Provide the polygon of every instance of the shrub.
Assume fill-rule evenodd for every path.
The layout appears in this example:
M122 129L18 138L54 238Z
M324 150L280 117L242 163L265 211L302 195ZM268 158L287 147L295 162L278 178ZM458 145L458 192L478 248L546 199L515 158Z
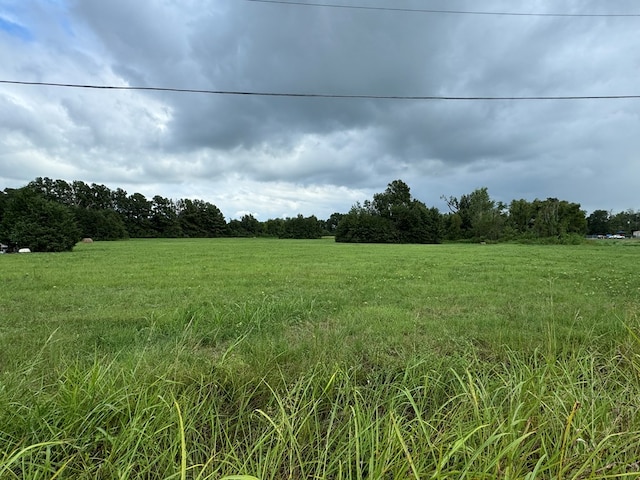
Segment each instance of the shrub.
M80 232L72 214L68 208L56 202L47 200L40 195L27 188L12 191L9 195L0 225L0 239L12 246L27 247L35 252L51 252L70 251L81 238Z

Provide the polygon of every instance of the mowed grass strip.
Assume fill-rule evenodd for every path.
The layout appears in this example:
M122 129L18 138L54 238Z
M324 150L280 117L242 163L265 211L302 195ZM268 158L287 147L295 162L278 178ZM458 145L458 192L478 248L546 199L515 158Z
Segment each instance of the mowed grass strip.
M279 478L597 478L635 475L640 469L640 420L636 412L640 389L640 348L638 310L640 279L636 272L640 250L634 242L569 246L481 245L347 245L325 240L216 239L212 240L146 240L80 245L70 254L4 255L0 261L0 478L220 478L233 475Z

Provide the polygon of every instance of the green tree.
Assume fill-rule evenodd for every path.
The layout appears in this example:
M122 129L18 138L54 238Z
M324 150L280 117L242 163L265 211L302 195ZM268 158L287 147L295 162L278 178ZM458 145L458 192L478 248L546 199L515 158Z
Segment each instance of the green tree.
M243 229L240 220L236 219L231 219L227 224L227 235L230 237L247 237L248 233Z
M220 237L226 235L227 226L226 221L221 211L214 204L200 200L195 200L185 199L177 202L179 212L178 216L183 233L186 237Z
M49 200L57 200L56 196L54 192L54 181L48 177L38 177L27 184L25 188L27 188L41 195L44 199Z
M281 237L284 231L284 226L285 222L284 219L278 218L276 219L269 219L263 223L262 230L264 235L271 237Z
M441 242L444 234L442 215L436 207L429 208L421 202L414 200L413 215L416 215L415 220L409 230L409 235L406 236L406 243L421 243L436 244Z
M90 193L91 199L90 208L101 210L113 210L114 207L113 202L112 193L110 189L104 185L92 183L90 187Z
M336 228L335 239L339 242L397 243L437 243L441 241L443 229L442 218L437 208L427 208L425 204L412 198L408 185L401 180L395 180L389 184L384 192L375 194L371 202L367 200L362 205L358 203L352 207L349 213L341 218Z
M401 180L393 180L387 187L384 193L374 194L372 205L374 210L381 216L385 218L393 219L394 215L396 216L410 207L412 200L409 186Z
M524 199L517 200L514 200L509 204L507 226L510 227L516 237L524 236L531 233L535 220L536 211L532 203Z
M94 197L93 192L90 185L86 184L85 182L76 180L71 183L71 189L73 197L73 205L78 207L87 208L92 208L94 205Z
M6 189L2 191L0 191L0 222L2 222L3 215L6 207L7 201L9 194L12 190L13 189Z
M114 191L112 191L111 196L113 207L117 213L121 214L124 218L125 213L128 209L128 199L129 197L127 192L121 188L118 188Z
M336 230L337 226L344 215L337 212L333 212L330 216L325 222L325 229L329 235L334 235Z
M606 235L607 233L611 233L610 224L610 214L605 210L596 210L590 214L587 219L587 229L589 235Z
M151 219L150 217L151 226L158 237L173 238L182 237L183 233L178 216L178 209L175 203L170 199L157 195L153 197L151 207Z
M135 193L121 200L120 208L122 209L121 213L129 236L133 238L140 238L155 237L156 233L153 228L151 223L152 209L151 211L152 202L146 199L144 195L140 193Z
M640 229L640 214L631 209L625 211L619 212L611 216L609 224L611 230L607 233L616 233L623 232L629 236L632 232Z
M72 209L74 216L82 237L89 237L95 240L103 241L125 239L129 236L121 217L114 210L100 209L89 209L80 207L76 207Z
M244 214L240 220L234 219L230 220L227 225L227 232L230 237L255 237L261 235L263 230L263 226L252 214Z
M459 216L459 231L462 238L477 240L497 240L501 237L506 217L503 213L505 207L502 203L494 201L490 198L487 187L482 187L466 195L462 195L459 200L455 197L443 197L453 214ZM454 232L450 229L449 233L450 235Z
M7 244L21 248L27 247L35 252L52 252L71 251L80 238L80 232L73 216L68 207L52 200L48 200L42 195L25 186L24 188L12 191L5 200L6 201L0 225L0 240Z
M560 212L563 234L570 234L585 235L587 232L587 225L586 212L581 209L581 205L577 203L565 201L560 201Z
M381 216L373 212L368 208L367 201L363 207L357 202L347 214L343 216L336 228L335 237L335 242L360 243L393 243L397 241L393 225L390 219Z
M240 222L241 229L246 232L246 236L254 237L261 235L262 231L262 224L251 214L246 214L241 217Z
M322 229L321 222L313 215L309 217L305 217L299 213L296 217L284 219L283 229L280 238L311 239L321 238L322 234Z
M460 215L456 213L448 213L442 216L442 221L445 239L453 241L463 239L462 220Z
M53 191L55 196L55 200L64 205L71 207L75 205L75 201L73 191L70 184L64 180L59 179L54 181Z
M562 201L556 198L548 198L545 200L534 200L532 204L535 213L534 217L533 230L538 238L559 237L569 234L575 234L584 235L587 230L587 223L585 212L581 210L579 204Z

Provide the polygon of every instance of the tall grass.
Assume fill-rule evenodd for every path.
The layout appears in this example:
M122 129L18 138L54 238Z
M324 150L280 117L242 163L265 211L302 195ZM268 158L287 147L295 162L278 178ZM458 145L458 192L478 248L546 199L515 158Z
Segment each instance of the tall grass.
M632 249L616 252L613 248L497 246L491 253L475 245L447 247L440 251L372 246L352 251L326 243L309 243L312 255L301 250L301 242L230 242L240 258L257 256L272 282L253 279L242 268L234 275L231 261L219 263L227 283L207 272L209 288L193 269L199 268L187 257L184 270L171 262L164 270L151 261L152 275L127 295L148 307L119 308L109 287L136 273L116 258L131 247L130 243L108 245L108 259L86 248L74 256L35 257L31 262L50 262L45 270L24 264L9 276L8 287L15 296L4 296L2 329L4 353L0 354L0 478L318 479L463 478L545 479L636 478L640 475L640 419L636 410L640 391L640 323L636 315L638 280L625 274ZM56 269L64 267L74 281L83 276L84 254L95 263L112 262L124 269L103 280L104 296L88 282L83 302ZM67 302L49 296L54 305L22 295L18 288L31 285L36 275L39 287L55 285L71 295ZM166 286L171 302L153 293L169 274L177 281L177 289L199 291L180 299ZM283 267L283 244L297 262ZM331 252L333 257L323 260L319 252ZM76 315L78 307L85 316L84 323Z
M193 348L187 338L173 348L171 356L150 371L142 357L131 356L125 364L96 358L90 366L75 363L63 365L41 378L14 376L13 383L2 386L0 478L218 478L234 475L252 475L260 479L301 478L361 479L366 478L609 478L640 475L637 404L640 393L639 346L631 333L617 352L580 349L559 357L540 350L528 355L509 350L501 363L489 363L476 356L461 358L424 357L401 369L362 371L362 367L319 365L292 378L284 373L275 377L264 367L259 371L237 368L228 356L225 361L205 360L195 368L181 362L184 351Z

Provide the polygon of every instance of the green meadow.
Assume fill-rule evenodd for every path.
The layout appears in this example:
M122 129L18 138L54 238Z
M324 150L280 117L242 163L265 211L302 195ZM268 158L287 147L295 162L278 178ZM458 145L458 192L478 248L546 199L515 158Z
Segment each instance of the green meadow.
M109 478L190 479L564 479L637 478L640 474L640 242L603 241L574 246L501 244L389 245L335 243L331 240L213 239L156 239L78 244L72 253L0 255L0 479Z

